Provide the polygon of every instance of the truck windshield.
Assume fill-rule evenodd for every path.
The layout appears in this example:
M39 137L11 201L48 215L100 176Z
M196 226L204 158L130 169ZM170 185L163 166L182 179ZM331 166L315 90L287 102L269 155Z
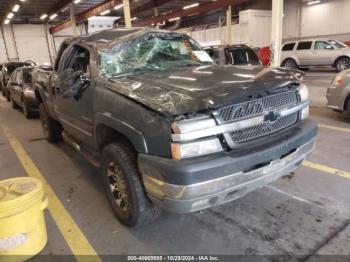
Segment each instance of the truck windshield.
M119 43L108 49L104 49L99 52L99 62L100 74L106 77L121 76L143 72L147 70L168 70L179 67L199 66L200 65L213 64L213 62L206 52L202 51L199 45L194 40L187 36L169 32L163 33L156 32L158 33L149 33L141 37L123 43Z

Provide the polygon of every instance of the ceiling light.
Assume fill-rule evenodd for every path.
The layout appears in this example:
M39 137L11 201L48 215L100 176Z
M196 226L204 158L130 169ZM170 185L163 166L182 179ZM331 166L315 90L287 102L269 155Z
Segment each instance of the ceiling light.
M63 12L62 13L68 10L69 8L69 6L67 6L65 7L59 11Z
M21 5L16 4L13 8L12 10L13 12L17 12L19 10L20 6Z
M132 19L131 17L131 21L137 20L138 18L137 17L133 17Z
M14 13L10 12L7 16L8 19L11 19L14 15Z
M57 16L56 12L54 15L53 13L50 17L49 16L50 20L52 20L57 17Z
M115 5L114 10L117 10L123 7L123 4L120 4L116 6Z
M25 2L27 0L20 0L21 2Z
M40 16L40 19L43 20L43 19L47 18L48 15L46 14L44 14Z
M8 20L7 18L4 22L4 24L9 24L10 22L9 18Z
M74 0L74 4L77 4L82 1L80 0Z
M184 10L187 9L191 8L196 7L200 4L198 3L193 3L195 4L191 4L183 7Z
M108 10L106 10L100 13L101 17L102 16L110 13L112 11Z
M307 2L307 5L311 5L320 3L322 1L318 0L313 0L315 1L311 1Z
M173 22L172 21L180 20L179 19L181 18L179 17L174 17L176 18L172 18L167 21Z

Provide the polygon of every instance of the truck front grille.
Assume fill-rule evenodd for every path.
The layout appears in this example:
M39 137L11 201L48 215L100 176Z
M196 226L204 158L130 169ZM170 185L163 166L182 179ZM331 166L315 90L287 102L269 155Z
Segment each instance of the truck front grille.
M265 111L274 111L291 106L297 104L298 100L297 95L295 91L286 92L280 93L262 98L226 107L219 110L219 116L222 123L226 123L241 120L241 119L253 117L261 114Z
M280 118L273 122L271 122L267 121L262 124L256 126L243 129L232 132L231 135L232 140L236 143L240 143L271 134L289 126L297 122L298 118L298 112Z
M296 91L288 91L245 102L222 108L218 110L217 121L221 124L225 124L251 118L259 115L266 114L266 112L274 112L282 110L289 107L292 107L298 104L298 97ZM298 121L298 112L285 116L279 117L273 121L267 119L264 123L251 127L245 128L228 133L225 136L228 145L232 148L237 146L241 143L258 138L269 135L292 125Z

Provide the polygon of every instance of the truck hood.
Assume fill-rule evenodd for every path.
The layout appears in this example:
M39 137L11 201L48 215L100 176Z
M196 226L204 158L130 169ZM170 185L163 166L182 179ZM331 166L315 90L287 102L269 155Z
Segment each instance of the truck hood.
M299 82L303 72L295 70L289 70L282 68L266 68L258 66L228 66L211 65L207 66L194 67L170 71L148 71L144 73L125 77L115 77L109 79L108 88L124 95L144 105L164 114L177 115L195 112L207 109L213 109L232 104L237 103L276 92L282 88L287 88L294 84Z

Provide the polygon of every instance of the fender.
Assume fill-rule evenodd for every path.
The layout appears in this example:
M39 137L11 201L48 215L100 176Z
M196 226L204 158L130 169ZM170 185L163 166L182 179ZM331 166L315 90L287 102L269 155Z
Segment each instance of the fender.
M97 130L98 126L102 124L120 133L126 137L132 143L135 148L137 152L147 154L148 152L147 144L142 132L141 132L130 125L129 124L117 119L112 117L110 113L98 113L95 115L94 132L94 137L96 145L98 145L97 134Z

